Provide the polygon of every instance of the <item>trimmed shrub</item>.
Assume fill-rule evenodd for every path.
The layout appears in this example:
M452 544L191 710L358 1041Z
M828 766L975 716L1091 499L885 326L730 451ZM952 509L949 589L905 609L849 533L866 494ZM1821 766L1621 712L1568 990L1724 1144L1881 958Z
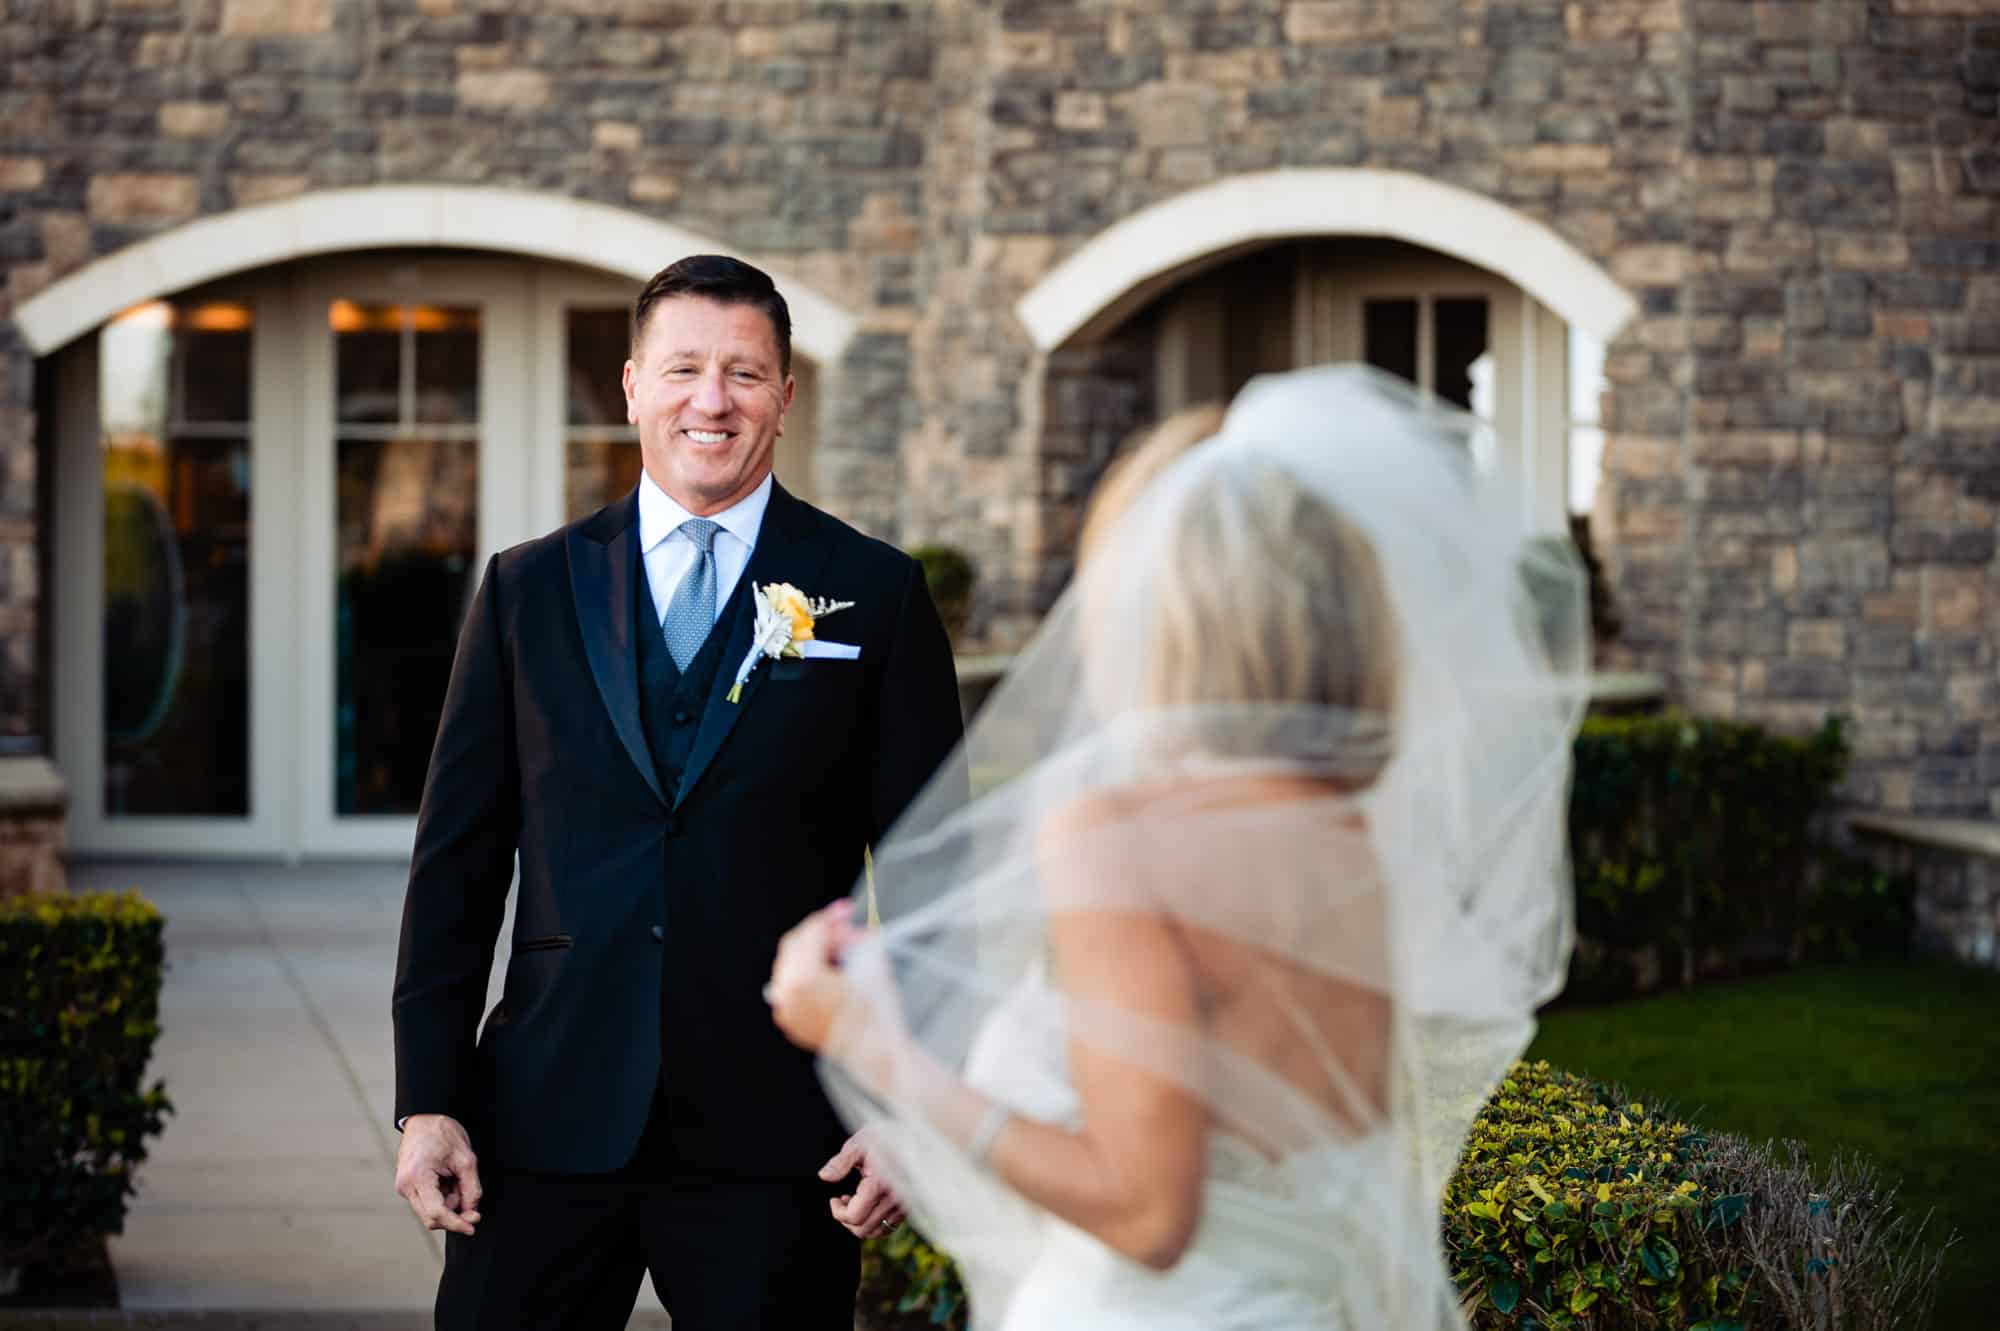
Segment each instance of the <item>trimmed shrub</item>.
M0 1266L28 1266L92 1236L120 1233L136 1167L146 1158L146 1139L160 1131L170 1106L162 1084L141 1085L155 1040L163 969L162 920L156 909L136 894L31 894L0 901Z
M921 564L929 591L950 636L955 642L963 633L969 621L976 574L973 564L961 550L947 545L927 544L913 547L907 552Z
M1873 1331L1920 1326L1928 1315L1942 1250L1929 1248L1865 1166L1839 1160L1817 1179L1796 1143L1774 1152L1729 1137L1714 1138L1612 1090L1539 1064L1517 1064L1477 1118L1444 1202L1445 1246L1473 1327L1522 1331L1623 1331L1627 1328L1741 1331L1748 1326Z
M1754 1326L1804 1331L1884 1331L1923 1326L1933 1297L1942 1249L1930 1248L1865 1165L1838 1160L1817 1176L1796 1143L1774 1151L1700 1130L1617 1092L1539 1063L1515 1065L1478 1115L1442 1203L1444 1250L1471 1326L1487 1331L1738 1331ZM867 1328L965 1327L965 1300L956 1269L907 1225L864 1246L860 1310Z
M1588 718L1577 740L1569 833L1576 886L1578 944L1566 993L1580 999L1623 997L1668 982L1688 985L1708 975L1850 954L1871 940L1909 940L1914 883L1876 875L1860 861L1834 853L1819 841L1849 756L1844 724L1837 716L1803 739L1774 735L1754 726L1669 713L1657 716Z

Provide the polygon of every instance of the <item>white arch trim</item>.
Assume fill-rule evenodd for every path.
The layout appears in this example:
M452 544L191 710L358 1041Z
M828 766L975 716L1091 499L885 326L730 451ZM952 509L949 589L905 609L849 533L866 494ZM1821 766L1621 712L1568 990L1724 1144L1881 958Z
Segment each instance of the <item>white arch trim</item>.
M1241 175L1176 196L1116 222L1055 268L1016 304L1016 313L1040 349L1054 350L1086 327L1101 331L1151 297L1183 266L1234 246L1311 236L1352 235L1390 237L1449 254L1510 279L1573 326L1606 343L1637 310L1636 302L1602 268L1548 227L1482 195L1410 173L1362 168L1300 168Z
M318 191L195 220L100 259L53 284L16 310L16 324L37 355L52 351L138 303L233 273L317 254L400 246L442 246L492 250L584 265L644 281L662 266L689 253L726 252L725 246L687 230L626 210L549 194L495 187L389 185ZM791 278L773 275L793 314L793 343L800 353L823 365L836 360L857 329L857 319L833 301Z

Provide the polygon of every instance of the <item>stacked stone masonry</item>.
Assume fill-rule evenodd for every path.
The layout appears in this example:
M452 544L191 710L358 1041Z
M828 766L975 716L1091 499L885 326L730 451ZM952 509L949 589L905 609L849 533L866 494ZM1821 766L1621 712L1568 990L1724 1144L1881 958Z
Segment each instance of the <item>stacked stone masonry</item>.
M10 319L16 306L92 261L195 218L320 189L405 182L502 185L601 202L669 221L811 285L859 315L862 329L828 373L817 489L835 509L890 539L957 543L981 569L976 628L985 646L1018 644L1068 573L1081 503L1115 446L1152 413L1146 314L1098 342L1041 353L1014 314L1015 303L1061 260L1118 220L1191 188L1267 168L1345 166L1408 172L1478 193L1552 229L1629 291L1641 311L1608 349L1607 454L1594 522L1625 626L1613 661L1660 671L1691 707L1797 729L1837 709L1855 718L1854 802L1886 810L2000 816L2000 574L1993 521L2000 498L2000 20L1990 0L906 0L27 0L0 19L0 730L31 744L47 731L48 538L49 380Z

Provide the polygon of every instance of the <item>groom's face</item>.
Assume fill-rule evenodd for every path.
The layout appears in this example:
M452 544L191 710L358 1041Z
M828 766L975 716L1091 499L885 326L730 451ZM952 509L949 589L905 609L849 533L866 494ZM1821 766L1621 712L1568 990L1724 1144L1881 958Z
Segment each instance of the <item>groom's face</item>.
M775 331L768 317L754 305L721 303L703 297L679 296L660 301L650 312L633 357L624 364L623 379L629 422L638 427L644 468L658 486L694 515L705 516L724 510L753 491L771 470L774 448L794 392L793 380L783 372Z

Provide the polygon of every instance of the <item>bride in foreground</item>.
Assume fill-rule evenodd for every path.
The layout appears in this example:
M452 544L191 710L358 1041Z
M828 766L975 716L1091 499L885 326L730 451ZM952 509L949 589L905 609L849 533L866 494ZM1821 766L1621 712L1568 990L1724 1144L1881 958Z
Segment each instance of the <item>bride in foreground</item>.
M1563 808L1588 659L1583 580L1571 553L1526 531L1512 487L1470 464L1466 421L1441 414L1373 371L1339 367L1253 381L1209 440L1185 449L1161 441L1133 457L1092 517L1080 574L969 731L963 756L979 794L969 806L926 795L874 852L882 929L858 930L846 903L809 918L782 945L770 992L775 1018L793 1040L820 1051L837 1106L878 1141L878 1161L921 1230L961 1263L976 1329L1442 1328L1463 1325L1438 1246L1437 1198L1474 1111L1532 1031L1532 1011L1559 987L1571 939Z

